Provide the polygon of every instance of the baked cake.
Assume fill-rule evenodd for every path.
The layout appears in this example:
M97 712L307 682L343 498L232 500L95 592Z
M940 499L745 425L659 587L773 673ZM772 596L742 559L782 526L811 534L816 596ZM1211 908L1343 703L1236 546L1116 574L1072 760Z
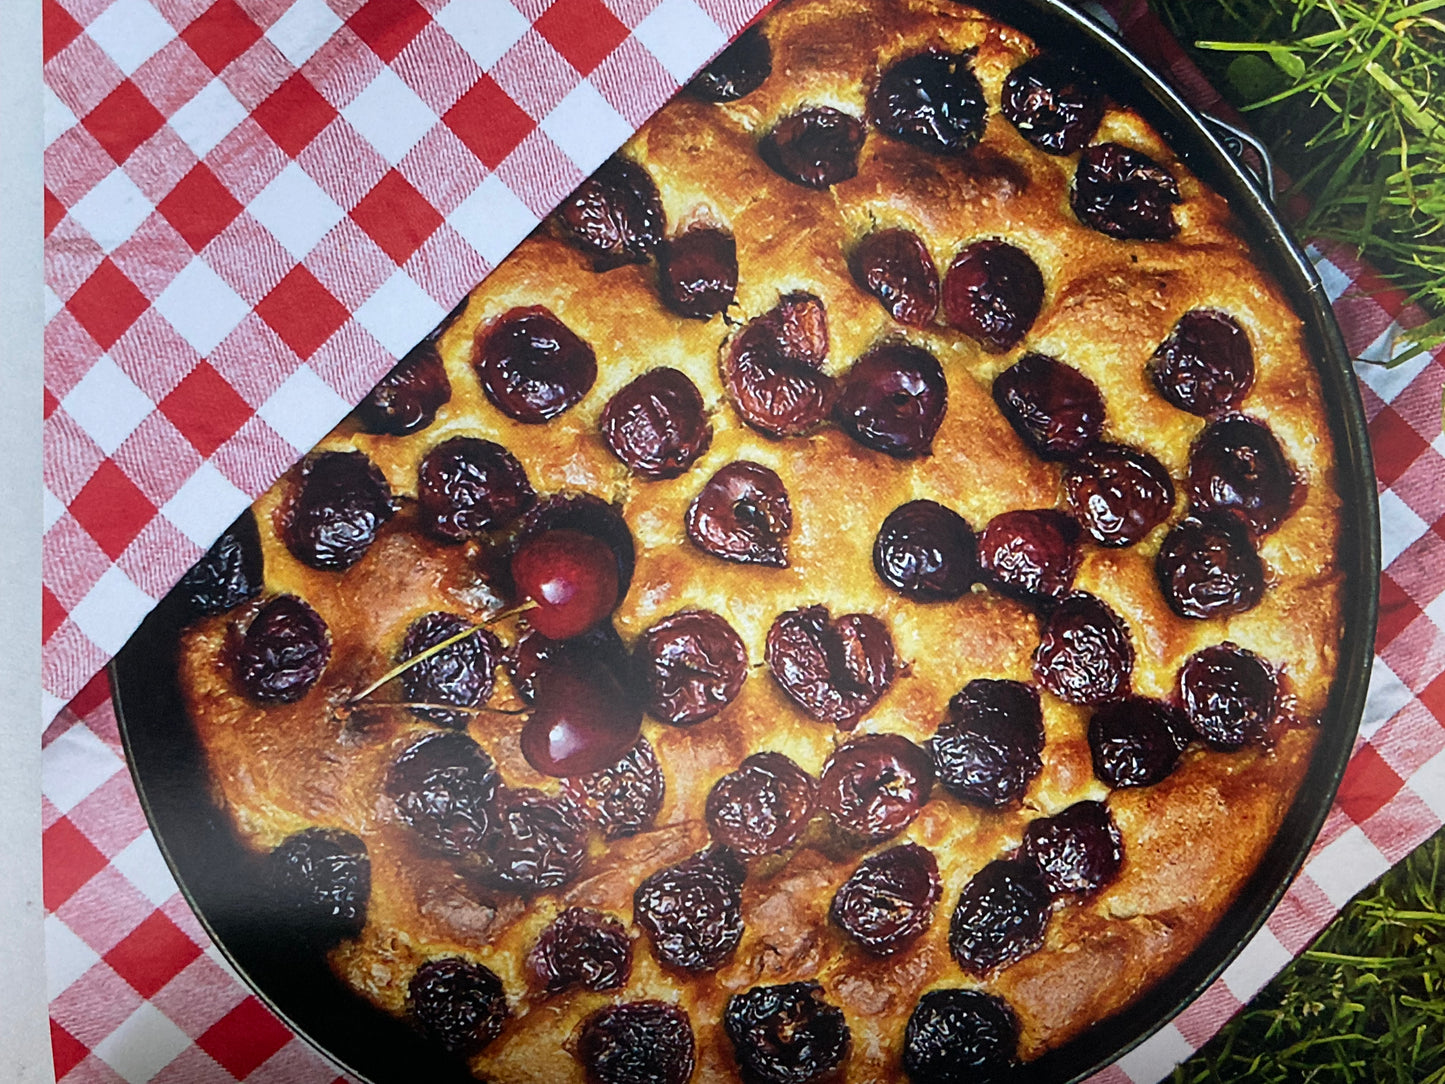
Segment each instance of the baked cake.
M1239 237L1225 202L1193 176L1156 131L1068 62L994 19L944 0L794 0L775 10L654 117L220 541L184 583L198 614L181 637L181 684L222 806L269 867L270 890L348 985L501 1084L736 1079L758 1082L979 1080L1039 1057L1140 998L1199 944L1264 854L1305 772L1334 675L1341 619L1340 504L1321 388L1295 315Z

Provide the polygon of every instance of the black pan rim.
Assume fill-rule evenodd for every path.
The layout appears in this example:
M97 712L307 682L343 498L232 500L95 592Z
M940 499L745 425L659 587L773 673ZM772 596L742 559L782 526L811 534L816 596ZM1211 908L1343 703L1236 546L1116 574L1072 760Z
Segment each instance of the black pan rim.
M1275 841L1232 905L1198 949L1145 998L1027 1066L1029 1079L1080 1082L1148 1039L1194 1001L1223 972L1264 923L1299 871L1326 817L1353 747L1372 667L1380 561L1378 506L1364 411L1347 350L1320 279L1267 200L1194 110L1123 45L1062 0L984 0L973 5L1027 33L1043 46L1082 52L1110 68L1104 82L1115 99L1138 108L1197 175L1225 197L1254 242L1255 251L1302 317L1321 376L1336 447L1342 508L1343 630L1336 676L1311 765ZM331 1062L368 1084L417 1079L465 1082L473 1079L459 1063L440 1055L405 1024L369 1006L333 979L321 959L298 959L293 948L256 927L254 900L219 897L212 861L248 861L244 849L210 799L205 775L167 773L166 763L193 761L199 750L186 748L185 723L155 710L165 703L167 658L184 614L173 597L163 600L109 666L113 700L133 781L162 854L206 933L249 987L285 1023ZM228 870L226 891L235 886L234 870Z

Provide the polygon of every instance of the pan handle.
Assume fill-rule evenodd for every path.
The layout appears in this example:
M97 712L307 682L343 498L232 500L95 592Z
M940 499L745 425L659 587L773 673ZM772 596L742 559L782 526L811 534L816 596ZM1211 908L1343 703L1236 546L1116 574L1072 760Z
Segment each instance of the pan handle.
M1266 147L1253 135L1210 114L1202 114L1202 119L1225 148L1251 175L1261 187L1266 198L1272 204L1276 203L1278 193L1273 162Z

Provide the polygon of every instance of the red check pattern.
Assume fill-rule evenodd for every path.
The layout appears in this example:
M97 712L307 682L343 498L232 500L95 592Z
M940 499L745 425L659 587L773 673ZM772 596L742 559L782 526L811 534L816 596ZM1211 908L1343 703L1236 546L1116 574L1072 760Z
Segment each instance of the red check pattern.
M265 489L413 341L589 169L750 16L758 0L516 0L136 0L43 0L48 130L45 482L47 497L43 609L48 727L43 738L44 896L53 1054L61 1083L162 1081L177 1084L337 1084L348 1079L275 1020L226 966L181 898L150 834L127 773L101 667L144 614L253 494ZM1205 1041L1361 888L1439 827L1445 815L1445 458L1441 413L1445 357L1386 367L1398 329L1420 318L1344 251L1315 253L1358 367L1378 463L1385 553L1376 667L1357 751L1326 826L1300 877L1262 932L1216 985L1164 1030L1096 1078L1109 1084L1154 1082ZM1221 103L1139 0L1106 0L1125 36L1203 106ZM585 154L570 142L579 126L595 125L599 99L612 111ZM709 23L718 37L668 51Z

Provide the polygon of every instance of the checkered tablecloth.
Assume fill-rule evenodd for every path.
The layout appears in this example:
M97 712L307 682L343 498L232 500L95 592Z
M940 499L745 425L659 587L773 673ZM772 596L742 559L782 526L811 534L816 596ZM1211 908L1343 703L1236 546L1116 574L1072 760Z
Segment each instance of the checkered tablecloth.
M43 826L47 968L57 1077L64 1081L321 1084L345 1078L273 1019L227 968L180 897L146 825L126 770L101 666L228 521L318 438L572 187L756 12L758 0L80 0L43 0L47 140L45 442ZM1102 1076L1110 1082L1151 1082L1204 1041L1363 886L1425 838L1445 817L1445 491L1441 359L1425 357L1388 369L1398 326L1414 317L1345 251L1314 254L1358 364L1379 474L1385 552L1378 651L1361 740L1335 807L1298 883L1236 965L1173 1024ZM1213 92L1136 0L1108 0L1106 7L1131 42L1203 105Z

